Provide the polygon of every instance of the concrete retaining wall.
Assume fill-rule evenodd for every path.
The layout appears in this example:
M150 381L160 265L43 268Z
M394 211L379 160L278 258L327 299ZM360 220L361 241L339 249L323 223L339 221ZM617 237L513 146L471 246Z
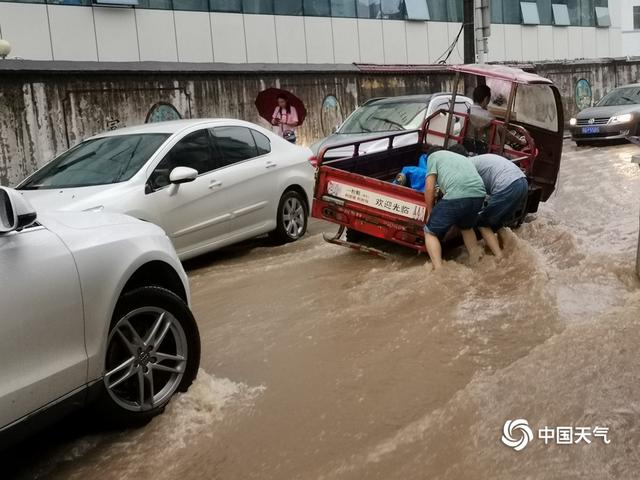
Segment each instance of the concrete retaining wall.
M588 81L592 89L592 103L596 102L607 93L618 86L640 82L640 57L633 60L609 59L594 61L583 61L556 63L543 63L535 65L535 69L538 74L551 79L558 87L562 95L565 112L565 120L567 121L580 110L576 100L576 85L579 80L584 79Z
M190 70L183 63L180 68L165 64L107 64L63 62L0 61L0 185L13 185L57 154L87 137L105 130L144 123L154 106L160 104L171 105L183 118L216 117L239 118L255 122L265 122L258 117L254 103L257 93L268 87L284 88L299 96L307 105L308 117L298 134L301 143L309 144L326 135L359 104L372 97L442 91L451 90L452 76L438 66L400 72L385 72L348 65L314 66L281 66L279 72L273 72L274 66L200 66ZM621 61L609 60L594 62L550 63L532 66L541 74L550 77L559 85L563 93L567 119L576 112L575 83L583 77L592 84L594 101L615 86L640 80L640 61ZM325 100L332 95L337 102Z

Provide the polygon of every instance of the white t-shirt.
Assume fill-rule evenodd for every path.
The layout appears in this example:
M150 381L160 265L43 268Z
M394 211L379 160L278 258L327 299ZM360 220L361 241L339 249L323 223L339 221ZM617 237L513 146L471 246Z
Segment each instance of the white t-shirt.
M483 108L480 105L474 104L469 109L469 113L470 129L469 136L478 140L486 140L487 129L495 118L488 110Z

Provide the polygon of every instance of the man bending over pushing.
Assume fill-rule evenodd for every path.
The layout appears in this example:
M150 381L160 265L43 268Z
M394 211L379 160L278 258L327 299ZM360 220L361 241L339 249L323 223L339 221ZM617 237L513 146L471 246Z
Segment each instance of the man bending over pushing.
M428 167L425 192L425 198L427 213L425 229L425 244L431 260L435 269L439 269L442 265L442 253L440 241L452 226L457 226L461 229L464 242L472 261L477 259L479 255L479 250L474 230L478 214L482 207L486 194L483 182L472 162L468 157L449 151L442 150L438 147L433 147L428 153ZM436 189L436 183L445 196L435 204Z
M514 220L515 213L524 206L528 193L528 182L524 174L517 165L508 159L495 154L485 154L470 158L483 181L486 191L490 195L488 203L481 211L477 222L481 235L495 256L500 258L502 254L495 232L504 227Z

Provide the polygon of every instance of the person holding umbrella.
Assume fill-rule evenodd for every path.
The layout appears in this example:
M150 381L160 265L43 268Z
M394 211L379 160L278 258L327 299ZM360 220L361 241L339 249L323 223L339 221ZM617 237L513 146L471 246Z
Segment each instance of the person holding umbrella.
M256 107L261 118L265 119L272 126L274 133L282 137L286 140L292 143L296 143L296 134L295 130L302 125L307 115L307 111L303 102L293 93L283 89L270 87L258 93L255 102Z
M299 123L298 114L296 109L289 101L288 97L284 94L279 94L277 97L277 105L272 115L271 124L275 127L273 132L284 138L295 143L295 127L297 127Z

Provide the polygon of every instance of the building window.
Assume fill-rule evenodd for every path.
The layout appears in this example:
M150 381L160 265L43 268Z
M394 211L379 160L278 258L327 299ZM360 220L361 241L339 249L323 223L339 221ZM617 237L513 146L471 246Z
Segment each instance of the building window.
M242 13L242 0L211 0L211 10L221 12Z
M439 0L428 0L427 5L431 20L438 21L448 21L448 16L447 5L445 1Z
M540 25L540 20L537 3L533 2L520 2L521 11L523 24L528 25Z
M169 10L173 8L172 0L139 0L138 7L143 8L154 9L158 9ZM59 0L58 4L66 4L68 3Z
M357 17L357 7L356 0L331 0L331 16L336 17L348 17L353 18Z
M581 26L595 26L595 9L594 0L567 0L566 2L568 6L571 22L572 25Z
M503 18L503 0L493 0L490 2L491 18L491 22L501 24L499 23L504 23Z
M430 20L429 9L426 0L405 0L406 14L406 18L409 20Z
M430 20L434 21L453 22L461 22L463 15L462 0L427 0L427 10ZM407 14L409 14L409 3L407 0L406 4L407 10ZM492 0L492 3L502 1L500 0Z
M209 11L209 4L208 0L181 0L173 2L174 6L172 7L176 10L201 11Z
M404 0L382 0L382 14L383 18L388 19L405 19L404 6Z
M521 14L519 2L511 1L512 0L503 1L503 17L504 23L511 24L521 24Z
M490 5L492 23L521 24L563 25L586 26L605 26L597 23L596 14L596 8L603 8L608 9L609 0L524 0L520 2L509 0L491 0ZM445 2L441 0L428 0L432 20L441 20L437 17L437 13L432 5L437 4L443 9ZM523 8L522 3L526 3ZM535 21L537 12L537 21Z
M609 9L606 7L595 7L596 26L601 27L609 27L611 24L609 13Z
M93 0L93 3L105 5L110 6L138 6L139 4L138 0ZM64 4L73 4L78 5L82 3L73 1L65 1ZM33 3L35 2L28 1L22 3ZM36 2L39 3L45 3L43 2Z
M304 14L306 16L322 16L327 17L331 16L330 1L328 0L304 0L303 4Z
M93 4L93 0L48 0L46 3L52 4L70 5L83 6L89 6ZM166 8L171 9L171 0L161 0L156 3L167 3L170 5ZM32 0L27 3L45 3L45 1L46 0L40 0L34 1ZM139 5L142 5L146 0L139 0ZM165 9L163 6L154 7L154 8ZM151 0L152 2L155 0Z
M302 15L303 11L302 0L279 0L274 3L274 10L275 14L280 15Z
M243 13L262 14L274 14L273 4L273 0L243 0Z
M560 26L568 26L571 24L568 10L567 5L561 4L553 4L553 20L555 25Z
M545 25L553 25L552 0L538 0L537 2L540 24ZM527 1L533 1L529 0Z
M447 0L448 21L453 22L463 22L463 0Z
M463 0L0 0L0 2L34 3L64 5L76 5L117 4L150 9L224 12L255 14L359 18L368 19L385 19L451 22L460 23L463 19ZM490 0L491 18L492 23L536 25L579 26L610 27L609 0ZM633 29L640 30L640 6L633 6Z
M633 28L636 30L640 30L640 6L634 6L633 9Z
M381 9L381 0L357 0L357 14L359 18L363 18L376 19L381 18L382 14Z

